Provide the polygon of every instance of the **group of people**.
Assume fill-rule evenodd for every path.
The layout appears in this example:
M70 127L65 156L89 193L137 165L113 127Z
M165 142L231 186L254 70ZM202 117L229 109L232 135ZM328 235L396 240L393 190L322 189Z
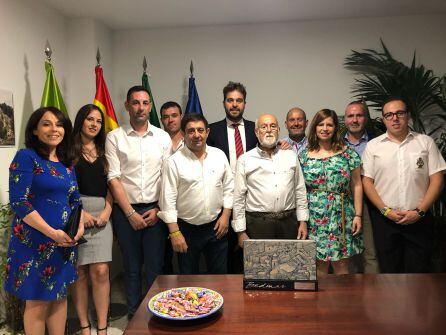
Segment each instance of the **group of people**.
M247 239L312 239L316 241L318 276L325 276L331 270L336 274L350 273L355 265L364 265L364 272L428 272L432 245L432 217L428 211L442 189L446 164L434 142L430 137L412 132L409 128L409 110L401 98L390 98L382 107L382 117L388 132L377 137L366 131L367 107L357 100L347 106L344 119L347 133L342 137L337 113L329 109L322 109L313 117L306 135L308 123L305 112L300 108L292 108L286 115L287 138L279 139L280 125L275 114L263 114L254 122L245 119L246 89L241 83L229 82L223 90L224 120L210 124L202 114L183 114L180 105L171 101L164 104L160 110L164 131L148 123L152 104L150 94L143 86L134 86L128 90L125 107L129 114L129 123L105 134L103 113L94 105L83 106L76 115L73 130L69 120L55 107L40 108L33 113L26 127L26 148L18 151L10 166L10 204L15 213L9 247L5 290L26 301L24 321L26 334L44 334L46 325L49 334L63 334L67 311L66 295L70 286L83 334L89 334L91 329L88 313L88 279L91 279L98 334L106 334L110 292L109 271L114 233L122 250L128 317L132 318L143 297L143 289L151 286L157 275L171 272L173 255L177 255L180 274L194 274L200 271L200 255L204 256L207 272L217 274L242 272L242 242ZM63 230L71 213L80 202L84 208L77 236L70 238ZM88 242L77 246L79 236L84 236Z

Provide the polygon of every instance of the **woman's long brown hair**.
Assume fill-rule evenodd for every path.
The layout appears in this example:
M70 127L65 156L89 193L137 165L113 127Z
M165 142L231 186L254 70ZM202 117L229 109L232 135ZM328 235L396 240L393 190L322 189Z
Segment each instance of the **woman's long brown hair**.
M335 111L328 109L322 109L316 113L311 122L309 131L308 140L308 151L319 151L320 149L319 140L317 136L316 128L318 125L320 123L327 118L331 117L333 120L335 128L331 143L331 149L335 152L342 150L344 146L344 141L341 135L340 130L338 117Z

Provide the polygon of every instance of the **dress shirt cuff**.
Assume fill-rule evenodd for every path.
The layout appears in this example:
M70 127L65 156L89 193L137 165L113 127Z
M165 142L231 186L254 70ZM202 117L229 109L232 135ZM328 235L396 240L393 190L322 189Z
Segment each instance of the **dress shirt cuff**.
M299 221L308 221L309 219L309 213L308 209L296 209L296 214L298 222Z
M232 227L234 231L235 232L241 232L246 230L246 219L244 216L243 218L232 220Z
M223 208L227 209L231 209L232 211L233 205L233 198L231 193L231 196L223 199Z
M177 211L175 210L171 210L167 211L159 211L157 215L163 222L168 223L177 223Z
M109 182L113 179L122 177L121 176L121 174L119 173L111 173L109 172L107 176L107 182Z

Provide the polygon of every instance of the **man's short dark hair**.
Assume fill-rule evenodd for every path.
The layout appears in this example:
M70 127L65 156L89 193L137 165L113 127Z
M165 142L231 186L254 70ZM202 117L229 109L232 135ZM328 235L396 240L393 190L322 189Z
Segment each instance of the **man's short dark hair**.
M181 129L184 133L185 132L187 124L190 122L197 122L202 121L204 124L206 129L210 128L207 120L204 116L203 114L197 113L190 113L184 115L181 121Z
M352 105L360 105L362 110L367 118L369 119L370 118L369 111L367 104L362 100L355 100L348 103L349 104L345 107L347 108Z
M231 92L236 91L240 92L243 96L244 100L246 100L246 94L247 96L246 89L243 84L242 84L238 82L234 82L230 81L223 89L224 101L226 98L227 94Z
M130 102L131 95L136 92L140 92L142 91L146 92L149 96L149 99L151 99L149 91L143 86L139 85L137 85L130 88L127 93L126 101L129 102Z
M403 102L406 108L406 111L408 111L408 106L407 101L403 98L399 96L389 96L383 103L381 108L382 114L383 112L384 106L389 103L395 101L399 101Z
M180 115L182 114L182 110L181 106L177 103L173 101L168 101L161 106L160 110L160 114L161 116L163 115L163 111L170 108L175 108L175 107L179 109Z

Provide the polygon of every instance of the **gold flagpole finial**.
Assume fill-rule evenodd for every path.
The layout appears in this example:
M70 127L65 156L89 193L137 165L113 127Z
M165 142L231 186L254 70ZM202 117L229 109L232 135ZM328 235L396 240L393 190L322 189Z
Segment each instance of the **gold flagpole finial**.
M48 62L52 62L51 61L52 50L48 40L47 39L44 51L45 54Z

